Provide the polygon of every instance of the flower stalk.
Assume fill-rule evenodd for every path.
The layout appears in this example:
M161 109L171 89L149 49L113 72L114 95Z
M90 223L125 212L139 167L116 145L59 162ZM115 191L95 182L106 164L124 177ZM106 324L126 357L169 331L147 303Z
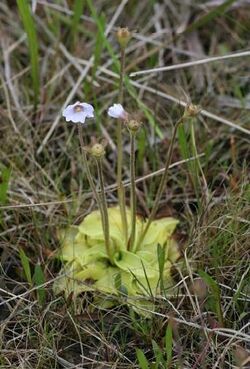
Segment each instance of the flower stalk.
M136 194L135 173L135 141L136 133L131 131L130 132L130 141L131 145L130 160L130 171L131 191L130 195L131 211L131 232L128 246L128 250L132 252L134 245L135 241L136 227Z
M121 215L123 231L125 238L127 244L128 238L128 228L126 212L125 195L125 190L122 181L122 164L123 160L122 139L122 123L123 123L121 119L118 120L117 129L117 173L118 195L119 204ZM122 104L123 100L123 86L125 70L125 53L126 43L123 42L124 38L122 37L123 33L119 30L117 36L118 40L120 44L121 51L120 66L119 89L119 103ZM118 36L121 35L121 37Z
M83 135L83 128L81 123L79 124L77 124L78 129L78 133L80 144L81 151L84 164L86 171L87 178L91 189L93 193L99 207L100 209L100 199L95 186L90 170L87 158L86 152L84 148Z
M97 191L91 174L84 145L82 131L82 124L78 124L78 133L80 144L82 156L84 164L86 171L86 173L89 183L91 189L97 202L101 215L102 225L104 237L106 250L110 260L111 261L112 254L111 253L109 243L109 224L107 208L105 193L104 187L104 183L102 170L101 157L105 153L104 149L100 144L100 149L95 152L92 147L91 154L95 157L97 164L98 174L101 188L100 197Z
M130 196L131 218L131 232L128 244L128 249L129 251L133 251L134 246L135 242L136 228L136 202L137 204L136 197L136 187L135 168L136 164L135 157L135 151L136 135L141 126L141 123L135 120L130 120L127 125L128 129L130 133L130 179L131 185Z
M106 198L105 194L104 181L103 174L102 161L102 157L95 157L97 167L98 175L100 186L100 199L102 210L101 214L102 216L102 223L104 236L105 246L110 262L112 262L112 254L110 248L110 242L109 223L108 210Z

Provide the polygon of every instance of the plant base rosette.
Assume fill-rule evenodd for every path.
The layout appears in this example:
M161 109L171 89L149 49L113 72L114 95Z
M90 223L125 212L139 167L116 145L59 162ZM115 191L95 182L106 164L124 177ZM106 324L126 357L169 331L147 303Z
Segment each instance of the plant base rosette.
M128 251L123 232L119 207L113 207L108 209L110 229L110 245L113 257L112 263L109 259L105 247L100 211L94 211L87 216L79 226L71 226L67 229L59 232L59 237L62 247L60 251L60 257L64 262L61 274L54 284L54 290L56 294L64 291L66 297L71 294L76 296L85 291L98 291L106 295L110 295L108 299L99 294L95 298L95 303L103 307L110 307L117 304L119 295L125 297L125 301L130 303L137 310L141 307L149 308L148 297L156 297L162 288L169 288L172 284L170 269L180 256L177 244L171 237L178 223L176 219L169 217L153 221L150 226L142 242L138 246L138 241L146 225L146 221L138 216L136 220L136 237L134 250ZM131 214L127 208L128 229L130 233ZM159 254L159 248L161 252L161 258Z

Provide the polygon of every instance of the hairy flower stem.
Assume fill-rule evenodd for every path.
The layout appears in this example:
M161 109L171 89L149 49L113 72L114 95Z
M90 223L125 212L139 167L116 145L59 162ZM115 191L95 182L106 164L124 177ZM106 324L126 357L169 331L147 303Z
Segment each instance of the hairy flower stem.
M169 167L171 163L173 151L174 144L178 129L179 125L183 122L184 118L184 116L179 119L175 125L172 137L168 151L167 156L164 173L161 179L155 199L154 204L147 221L146 226L140 237L138 241L137 247L142 243L150 226L156 215L163 192L167 182L169 170Z
M100 199L95 186L92 176L90 171L88 162L85 149L84 150L83 133L82 128L82 124L78 124L78 133L80 144L81 151L83 160L85 166L87 178L89 182L90 187L92 191L97 202L98 206L100 209L101 212L100 203Z
M136 133L131 131L130 132L130 141L131 145L130 160L130 171L131 191L130 195L131 197L131 201L130 199L131 205L131 232L129 241L128 246L128 250L134 251L133 250L134 245L135 241L136 227L136 194L135 173L135 141Z
M120 64L120 68L119 91L119 103L122 104L123 102L123 87L125 71L125 48L122 47L121 50Z
M118 197L121 216L123 232L125 237L125 241L127 244L128 236L128 228L126 212L125 197L125 190L122 181L122 164L123 160L122 141L122 122L119 118L117 126L117 157L118 155L117 162L117 175L118 193ZM121 49L121 60L119 90L119 103L123 103L123 88L125 60L125 49L123 46Z
M102 158L96 158L96 161L98 174L100 185L100 199L102 210L102 222L104 237L106 250L109 257L110 262L112 262L112 256L110 248L109 224L109 221L107 203L105 193L104 182L102 164Z
M106 250L110 260L111 262L111 254L109 246L109 230L108 213L105 217L105 212L103 204L103 192L104 194L104 202L106 205L106 201L105 197L103 180L102 169L101 172L101 179L99 173L99 169L98 169L99 181L100 179L100 184L102 183L101 189L101 193L100 197L97 191L91 174L85 150L84 151L84 146L82 130L82 125L78 123L78 133L80 144L82 156L86 172L90 187L93 193L98 205L101 214L102 226L104 235ZM107 204L106 206L106 214L107 212ZM98 164L97 167L98 168Z

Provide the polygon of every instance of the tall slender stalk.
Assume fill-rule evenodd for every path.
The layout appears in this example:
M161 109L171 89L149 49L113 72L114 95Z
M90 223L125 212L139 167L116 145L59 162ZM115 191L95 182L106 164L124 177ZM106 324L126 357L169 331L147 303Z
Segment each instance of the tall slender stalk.
M134 245L135 241L136 227L136 195L135 174L135 139L136 133L132 131L130 131L130 141L131 145L130 160L130 171L131 191L130 195L131 199L130 201L131 203L131 232L128 246L128 250L133 250Z
M107 208L104 188L104 184L102 172L102 168L98 168L98 165L97 165L100 184L101 190L100 197L96 189L90 170L85 149L84 148L82 125L78 123L78 133L80 144L82 156L84 164L86 170L86 174L92 191L97 202L100 211L103 231L105 241L105 245L107 253L109 257L110 261L112 261L112 255L110 250L109 241L109 225ZM98 164L98 159L97 162Z
M109 257L110 261L112 261L112 256L110 248L110 243L109 224L109 220L107 204L105 193L104 182L102 164L102 158L95 158L96 160L98 174L100 185L100 200L102 208L103 214L103 228L105 244L106 250Z
M93 193L99 207L100 209L100 199L95 186L92 176L90 171L88 162L86 154L86 152L84 149L83 135L82 124L79 124L77 125L78 129L78 133L80 144L81 151L83 160L85 166L87 178L89 182L90 187Z
M128 240L128 228L126 212L125 195L125 190L122 181L122 164L123 160L122 139L122 122L119 118L117 126L117 173L118 193L118 197L121 216L123 232L125 237L126 245ZM123 103L123 83L124 79L125 59L125 48L121 46L121 53L120 70L119 93L119 103Z
M169 170L169 167L171 163L173 151L174 144L178 129L179 125L183 122L184 118L184 116L182 116L175 125L174 129L169 148L167 153L167 157L166 161L165 168L163 175L161 179L155 199L154 204L147 221L146 226L139 239L138 242L137 246L139 246L143 241L150 226L156 215L163 192L167 182Z
M122 47L121 49L120 62L120 68L119 91L119 103L123 104L123 95L124 95L123 91L123 87L125 72L125 48Z

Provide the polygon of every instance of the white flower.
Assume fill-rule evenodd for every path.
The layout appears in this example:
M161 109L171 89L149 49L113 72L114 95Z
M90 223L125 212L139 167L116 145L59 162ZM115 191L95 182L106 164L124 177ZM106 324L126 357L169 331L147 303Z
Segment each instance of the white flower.
M75 104L69 105L64 109L62 115L66 118L66 122L71 121L75 123L85 123L85 119L88 118L93 118L94 116L94 110L93 106L87 103L83 103L77 102Z
M127 119L128 115L128 113L126 112L121 104L113 104L108 110L108 115L111 117L116 118Z

